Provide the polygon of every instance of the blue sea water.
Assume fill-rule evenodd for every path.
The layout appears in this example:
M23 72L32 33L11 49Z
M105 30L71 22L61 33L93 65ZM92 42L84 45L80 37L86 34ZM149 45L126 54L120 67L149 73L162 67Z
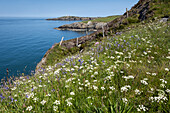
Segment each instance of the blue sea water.
M69 24L74 22L76 21L46 21L45 18L6 18L2 17L4 18L0 18L0 79L7 76L6 68L7 69L8 68L9 69L9 73L8 77L11 76L18 76L22 74L20 73L29 74L33 71L34 71L37 64L42 58L48 49L54 44L60 42L60 41L63 36L65 41L66 40L82 36L84 36L85 32L62 31L61 31L53 29L54 28L65 24Z

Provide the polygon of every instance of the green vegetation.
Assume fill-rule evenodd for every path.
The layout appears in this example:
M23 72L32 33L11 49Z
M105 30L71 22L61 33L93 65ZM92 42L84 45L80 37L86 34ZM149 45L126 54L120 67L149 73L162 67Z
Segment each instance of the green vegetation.
M151 4L151 6L150 11L154 11L154 17L159 17L170 16L170 7L169 9L170 5L170 1L168 0L154 0Z
M47 58L46 65L53 65L57 62L61 61L64 57L77 53L79 50L80 49L76 47L69 49L67 49L63 47L59 47L59 43L58 45L54 46L54 48L49 51L51 51Z
M139 112L158 113L170 113L170 70L169 72L170 67L169 63L170 57L170 33L169 21L166 23L160 23L160 17L169 16L168 15L162 6L155 5L163 2L162 0L154 0L153 2L152 10L158 18L153 17L149 20L141 22L138 21L138 15L124 19L122 24L116 28L116 34L108 33L111 35L101 40L102 34L98 33L98 40L85 43L82 46L86 48L84 52L80 54L76 51L80 50L76 47L69 50L57 45L52 49L48 57L47 62L48 65L41 69L38 74L31 76L22 76L14 79L10 79L1 82L0 95L1 102L0 105L0 112L7 113L12 112L16 113L25 112L32 112L39 113L44 112L51 113L55 112L70 113L86 112L121 113L135 113ZM158 7L162 7L161 14ZM163 0L164 2L169 4L169 1ZM168 7L164 3L164 7Z
M117 18L117 17L121 17L118 15L114 15L116 16L111 16L98 18L93 20L89 20L92 22L105 22L106 23L111 21ZM88 23L88 21L81 21L84 23Z
M138 24L138 27L134 28L120 35L110 37L98 42L91 42L93 45L82 54L78 54L74 56L69 56L59 63L42 69L40 73L31 77L24 76L14 80L9 80L1 86L0 93L1 102L0 105L0 112L8 113L11 112L37 112L35 113L44 112L113 112L111 113L120 112L148 112L152 113L161 112L169 113L170 99L169 101L170 90L169 61L170 57L169 55L170 49L169 28L165 23L158 22Z

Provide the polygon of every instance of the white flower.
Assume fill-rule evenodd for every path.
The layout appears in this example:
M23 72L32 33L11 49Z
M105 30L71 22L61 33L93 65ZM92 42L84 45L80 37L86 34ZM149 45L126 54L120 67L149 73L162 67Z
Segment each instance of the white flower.
M89 99L92 97L90 96L88 97L86 98Z
M67 105L70 106L72 105L72 103L68 101L67 100Z
M165 84L160 84L160 87L165 88L166 87Z
M37 103L38 98L36 97L33 99L35 103L36 101Z
M56 111L58 110L58 106L53 106L53 110Z
M135 95L136 94L140 95L141 94L140 90L136 89L135 91Z
M94 72L94 75L98 75L98 72Z
M70 92L70 95L75 95L75 93L74 92Z
M43 105L47 102L44 100L40 102L42 105Z
M167 84L167 81L163 80L165 79L160 79L160 81L163 81L161 82Z
M169 93L170 93L170 89L166 89L166 92Z
M93 76L95 75L91 75L91 78L95 77Z
M28 106L26 109L27 111L31 111L32 110L32 106Z
M145 85L149 85L148 84L145 80L141 80L141 83Z
M94 90L98 90L98 87L93 85Z
M46 96L51 96L51 94L47 94Z
M156 76L157 74L156 73L152 73L152 76Z
M126 98L122 98L122 100L126 105L128 101Z
M90 82L87 80L85 80L85 83Z
M167 68L165 68L165 71L169 71L169 69Z
M124 77L126 82L128 79L133 79L135 78L131 75L129 76L122 76L123 79Z
M137 108L137 111L145 111L149 109L142 105L139 105L139 108Z
M59 105L60 103L60 101L56 100L54 103L54 104Z
M103 90L105 90L105 88L103 87L100 88Z
M13 88L11 88L11 90L15 90L17 88L15 87Z
M147 52L142 52L146 55L147 55Z
M116 89L112 86L113 87L108 87L112 90Z
M121 92L127 92L129 87L130 90L131 86L130 85L126 85L123 87L121 87Z
M95 82L97 82L97 80L92 81Z
M80 87L79 86L79 90L82 90L84 88Z

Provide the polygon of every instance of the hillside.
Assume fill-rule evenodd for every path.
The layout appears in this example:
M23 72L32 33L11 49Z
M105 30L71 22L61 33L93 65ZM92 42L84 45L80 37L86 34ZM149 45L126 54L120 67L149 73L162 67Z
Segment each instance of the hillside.
M0 107L0 112L8 113L11 112L34 112L38 113L45 112L64 112L69 113L86 112L123 113L136 113L140 112L157 113L169 113L170 99L169 101L170 93L170 73L169 71L170 67L169 63L170 57L170 35L169 33L170 29L169 14L164 10L167 10L169 5L169 1L153 0L154 1L146 0L140 0L129 12L129 18L126 17L126 13L109 23L108 27L105 27L105 31L104 38L100 30L88 36L78 38L79 42L78 44L81 44L80 48L76 46L77 39L68 40L63 42L62 45L56 44L48 51L44 57L43 65L39 66L36 74L32 76L22 76L13 80L12 78L1 82L0 95L1 100ZM83 48L84 52L78 52Z

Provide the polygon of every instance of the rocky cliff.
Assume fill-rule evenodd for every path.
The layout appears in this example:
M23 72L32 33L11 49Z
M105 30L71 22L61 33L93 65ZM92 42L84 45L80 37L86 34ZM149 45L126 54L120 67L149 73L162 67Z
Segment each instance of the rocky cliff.
M86 31L87 30L92 31L96 31L103 28L102 27L102 26L106 26L107 24L108 23L98 22L93 22L89 21L88 23L78 22L77 22L70 24L63 25L57 28L53 28L59 30L64 30L79 31Z

